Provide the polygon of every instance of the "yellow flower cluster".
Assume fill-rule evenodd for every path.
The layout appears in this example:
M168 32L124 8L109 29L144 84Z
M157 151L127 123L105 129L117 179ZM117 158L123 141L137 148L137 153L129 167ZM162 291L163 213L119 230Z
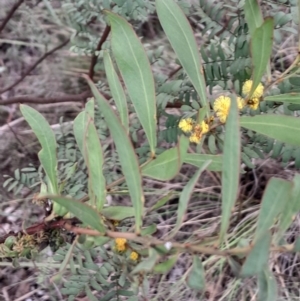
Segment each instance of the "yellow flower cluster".
M196 124L196 122L191 118L185 118L180 121L178 126L183 132L187 133L191 133L191 134L189 138L190 142L194 143L199 144L203 134L206 134L209 130L209 124L204 121L201 122L201 124Z
M132 251L130 255L130 259L134 261L138 261L137 260L139 256L137 252L133 251Z
M213 107L214 110L221 123L225 123L227 118L229 114L230 104L231 100L230 97L222 95L215 100ZM250 99L248 99L246 103L243 98L237 96L237 100L238 108L240 111L246 105L255 111L258 107L259 103L259 99L263 94L264 88L261 82L253 93ZM243 95L247 98L248 95L251 90L251 89L253 82L252 80L247 80L244 84L242 88Z
M259 84L251 96L251 99L255 98L259 98L263 95L264 89L263 85L260 82ZM246 98L251 90L253 82L252 80L248 80L243 84L242 91Z
M115 249L119 252L124 252L126 249L126 244L127 240L124 238L116 238L115 241Z
M264 90L264 86L260 83L259 84L255 90L252 94L250 98L247 100L247 104L251 109L255 110L258 108L259 104L259 100L260 98L263 94ZM248 97L252 87L253 83L253 81L251 80L247 80L244 84L242 90L242 92L246 98Z
M213 108L216 113L217 117L219 118L220 122L225 123L228 115L229 114L230 104L231 100L230 97L222 95L215 100ZM240 98L242 97L237 97L237 101L238 109L240 109L241 110L244 106L244 99Z

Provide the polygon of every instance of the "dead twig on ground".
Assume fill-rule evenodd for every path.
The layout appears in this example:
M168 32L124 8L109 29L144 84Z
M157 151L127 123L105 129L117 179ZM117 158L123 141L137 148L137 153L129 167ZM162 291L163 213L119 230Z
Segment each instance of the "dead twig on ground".
M0 34L2 31L5 27L9 21L12 17L15 12L24 1L25 0L18 0L20 1L16 2L8 13L7 15L0 26Z

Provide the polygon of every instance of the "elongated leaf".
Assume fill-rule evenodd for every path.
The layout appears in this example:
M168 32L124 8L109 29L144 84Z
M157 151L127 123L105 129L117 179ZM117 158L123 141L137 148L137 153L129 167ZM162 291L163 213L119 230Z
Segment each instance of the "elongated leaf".
M300 104L300 93L288 93L286 94L281 94L277 95L269 96L264 97L264 100L269 101L280 102L287 103Z
M263 17L257 0L245 0L244 8L245 14L245 16L249 30L251 36L253 36L254 33L256 29L260 27L263 23Z
M207 161L211 161L211 163L207 168L208 170L215 171L221 171L222 169L222 162L223 158L222 155L215 155L197 154L193 154L189 153L185 155L184 162L195 166L200 167Z
M155 264L159 257L156 251L152 248L150 248L149 252L149 256L147 259L143 259L143 261L138 264L134 269L132 272L132 274L134 274L140 272L148 272L152 270Z
M183 12L175 1L171 0L156 0L156 7L159 20L179 60L195 88L200 98L200 101L203 107L207 104L206 86L200 57L197 44L191 27Z
M281 179L275 178L271 178L268 184L264 193L259 214L254 240L256 241L258 238L269 230L276 220L277 216L281 213L283 209L286 205L286 201L288 198L292 187L291 182Z
M244 116L240 118L240 125L245 128L255 131L277 140L283 142L296 146L300 146L300 119L295 117L278 115L257 115L252 117Z
M270 271L268 267L267 266L258 276L258 301L273 301L278 300L278 292L277 283L275 278L271 271Z
M269 254L269 250L271 242L271 236L270 232L268 232L264 235L260 236L255 243L251 251L248 255L242 267L240 276L244 277L248 277L260 274L265 268L268 264Z
M153 224L145 228L141 229L141 236L145 236L154 234L157 230L157 228L156 224Z
M125 206L112 206L104 208L103 208L101 212L106 218L113 220L122 220L130 217L134 217L135 213L135 211L133 207Z
M188 206L188 203L193 192L193 190L198 181L199 178L202 172L209 166L210 162L211 161L206 161L202 166L194 175L189 181L184 188L180 195L180 197L177 212L177 219L175 227L171 233L169 237L169 239L173 237L177 232L180 228L183 221L183 218Z
M119 113L120 115L120 119L122 124L128 133L129 128L128 113L128 112L126 96L121 83L115 70L110 56L108 52L104 50L104 57L103 55L105 69L108 82L111 92Z
M44 169L49 181L48 186L48 191L53 194L58 193L58 186L56 168L57 168L56 147L56 143L55 136L51 128L45 118L38 112L34 109L26 105L21 104L20 109L25 119L28 123L37 137L40 143L42 148L38 155L41 163Z
M130 97L135 108L136 112L143 127L149 142L150 147L153 157L155 154L155 148L157 143L156 130L156 105L155 88L153 76L147 56L142 44L136 35L131 26L125 19L113 13L106 11L112 30L112 39L111 41L113 53Z
M91 204L96 207L99 212L102 208L106 200L106 183L105 178L103 174L103 168L104 160L102 148L95 126L91 117L88 122L85 140L85 152L84 156L86 159L88 169L89 179L89 195Z
M76 141L82 155L84 155L83 142L84 138L85 126L86 125L85 118L86 114L83 110L83 112L79 113L75 119L74 118L73 126L73 130Z
M220 243L222 243L226 234L227 230L229 226L231 211L235 204L237 196L238 190L239 181L240 161L240 138L239 117L236 99L235 97L231 101L230 110L227 122L226 121L225 131L224 152L223 156L222 175L222 215L221 220L220 239Z
M196 255L194 255L193 258L193 263L192 268L188 276L187 281L187 285L191 288L197 291L200 291L205 289L205 272L200 258Z
M159 155L153 160L142 168L142 175L159 180L165 181L170 180L175 177L178 173L180 169L187 151L189 144L189 140L185 136L181 136L178 143L177 147L165 151Z
M85 224L102 233L105 233L106 229L101 221L101 217L100 216L96 211L96 210L89 206L74 199L66 197L60 196L49 195L48 198L51 199L67 209L70 212Z
M169 192L166 196L164 196L160 199L149 209L148 208L148 212L151 212L160 208L166 204L170 199L174 197L174 196L173 192Z
M294 177L292 185L292 189L290 191L290 195L284 199L284 209L282 212L279 223L278 228L279 229L275 236L275 241L278 242L284 234L287 229L288 229L296 215L299 213L300 209L300 201L299 203L300 195L300 174L296 174Z
M164 274L168 272L176 263L178 258L178 254L176 254L171 256L167 259L167 260L163 262L156 265L153 270L156 273L160 273Z
M144 197L142 187L142 179L138 162L137 158L135 154L131 143L125 129L121 124L120 121L105 98L99 92L94 84L91 80L87 78L87 80L90 86L95 98L98 103L99 107L103 113L104 117L114 141L119 156L122 169L124 175L126 180L135 212L136 232L139 233L142 222L142 215L144 203Z
M268 65L272 50L273 38L273 32L274 22L272 18L267 18L261 26L256 29L252 37L251 46L251 54L252 58L253 72L252 76L253 82L249 95L251 95L255 90L260 82L262 77L265 72Z
M83 156L84 156L84 146L83 148L84 142L84 138L86 130L87 123L88 117L93 118L94 118L94 99L90 99L86 104L85 109L86 110L82 112L78 114L78 115L75 119L73 125L73 130L76 141L79 148Z

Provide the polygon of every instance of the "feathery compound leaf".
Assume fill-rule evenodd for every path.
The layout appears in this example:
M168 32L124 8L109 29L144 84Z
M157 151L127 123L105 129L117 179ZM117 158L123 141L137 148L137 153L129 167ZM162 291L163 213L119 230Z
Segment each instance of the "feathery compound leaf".
M175 177L178 173L180 169L183 162L183 158L185 157L189 144L189 140L185 136L181 136L178 143L177 147L165 151L159 155L153 160L142 168L142 175L159 180L163 181L170 180Z
M180 7L172 0L156 0L156 7L159 20L178 58L189 77L197 92L200 98L200 101L203 107L207 104L206 86L198 48L192 29L188 21Z
M274 22L272 18L267 18L264 22L260 27L256 29L252 37L251 44L251 52L252 58L253 72L252 76L253 82L249 95L251 95L255 90L260 82L263 75L266 70L271 54L272 50L273 38L273 32Z
M257 0L245 0L244 8L245 14L245 16L247 23L251 36L254 34L255 30L263 24L263 17Z
M291 186L291 182L281 179L275 178L271 178L264 192L258 219L254 240L255 241L262 235L267 232L274 223L276 218L286 205L286 200L288 199L292 185Z
M288 93L286 94L281 94L277 95L269 96L264 97L264 100L267 101L282 102L287 103L300 104L300 93Z
M296 146L300 146L300 119L295 117L278 115L257 115L252 117L244 116L240 118L240 125L245 128L255 131L259 133L280 141Z
M206 161L202 166L194 175L189 181L184 188L180 195L180 197L177 212L177 219L175 227L171 233L169 237L169 239L173 237L177 232L180 228L182 224L184 215L187 209L189 200L190 200L194 188L197 183L198 180L203 171L209 166L210 162L211 161Z
M201 167L206 161L211 161L211 163L207 168L208 170L213 171L222 171L222 162L223 158L222 155L215 155L197 154L193 154L189 153L185 155L184 162L195 166L197 167Z
M89 196L91 204L96 207L99 212L102 209L106 199L106 183L105 178L103 174L103 167L104 161L102 147L94 124L92 119L90 117L87 126L86 134L85 139L85 148L84 146L85 153L84 157L86 158L89 176Z
M198 256L194 255L193 258L193 263L192 268L189 274L188 275L187 281L187 285L191 288L195 290L200 291L205 289L205 273L201 260Z
M278 292L277 283L275 278L271 271L270 271L268 267L266 267L258 276L258 301L273 301L278 300Z
M239 118L236 97L234 97L231 100L230 110L228 118L226 122L225 131L223 162L222 171L222 215L221 220L220 239L220 243L222 243L226 234L229 224L231 213L231 211L235 204L237 196L238 190L239 181L240 163L240 144L241 146L240 137Z
M104 226L101 222L101 218L97 211L91 207L74 199L66 197L61 196L57 196L49 195L47 196L50 200L51 199L67 209L70 212L80 220L87 225L100 232L101 233L105 233L106 230Z
M25 119L28 123L37 137L40 143L42 148L38 155L41 163L44 169L49 181L48 186L49 192L54 194L58 192L58 188L56 168L57 168L56 147L56 143L55 136L51 128L45 118L38 112L34 109L26 105L21 104L20 109Z
M270 232L268 232L264 235L260 236L256 241L252 249L248 255L245 262L242 267L240 276L245 277L247 277L257 275L262 272L267 265L268 263L269 254L269 250L271 242L271 236Z
M127 132L128 132L129 129L128 112L126 96L121 83L115 70L110 56L108 52L104 50L104 57L103 55L105 69L108 82L111 92L119 113L120 115L120 119Z
M111 41L113 53L130 97L135 108L137 114L147 136L152 154L154 156L157 142L156 133L156 105L155 88L153 76L149 62L145 51L140 41L133 30L131 25L123 18L113 13L106 11L112 30L112 39Z
M91 88L93 94L98 103L99 107L103 113L106 122L108 126L112 136L117 149L121 164L123 173L125 177L128 187L135 212L136 232L139 233L142 222L142 216L144 201L144 197L142 187L142 179L138 162L137 158L125 129L122 125L109 104L97 89L94 83L90 79L86 77L87 82Z

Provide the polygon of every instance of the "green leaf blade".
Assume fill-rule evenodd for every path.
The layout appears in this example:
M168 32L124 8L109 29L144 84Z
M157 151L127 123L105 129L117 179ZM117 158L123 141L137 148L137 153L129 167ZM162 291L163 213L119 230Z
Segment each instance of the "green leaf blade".
M156 101L154 80L149 61L145 51L140 41L133 30L130 24L123 18L113 13L106 11L112 30L112 39L111 41L113 53L130 97L135 108L137 114L147 136L152 154L154 156L157 142L156 131Z
M244 8L245 14L245 16L250 33L250 34L252 37L255 31L255 30L263 24L263 17L257 0L245 0Z
M275 242L279 242L282 237L287 229L289 228L293 221L296 215L299 213L300 209L299 199L300 197L300 175L296 174L294 177L292 184L291 182L291 187L289 196L284 200L284 208L280 217L277 234L276 232L275 237Z
M240 136L239 117L236 98L231 99L230 111L226 124L225 129L224 154L223 155L222 178L222 215L221 220L220 239L220 243L222 243L226 234L227 230L229 226L231 211L235 204L237 198L239 182L240 168L240 153L241 145Z
M126 96L121 83L115 70L110 56L108 52L106 51L105 51L103 56L105 69L108 82L112 95L120 115L120 119L122 124L125 128L128 133L129 130L128 112Z
M260 274L268 264L269 255L269 251L271 242L271 234L272 233L268 232L264 235L259 237L259 238L255 243L247 257L242 267L240 276L243 277L248 277Z
M171 180L173 178L178 174L189 145L189 142L187 138L183 136L181 136L178 143L177 147L165 151L159 155L153 160L147 164L142 167L142 173L144 176L152 178L163 181Z
M83 222L101 233L105 233L106 230L104 226L101 222L101 218L97 211L91 207L74 199L66 197L60 196L49 195L48 198L51 199L57 203L64 207L75 216Z
M281 179L275 178L271 178L265 190L261 204L256 230L254 237L254 242L261 236L269 230L274 223L276 218L282 211L286 204L284 200L288 199L290 191L292 187L291 182Z
M270 270L269 272L269 268L265 268L258 276L258 301L273 301L278 300L278 289L276 280L274 276Z
M193 257L193 263L192 268L188 276L187 281L187 285L192 289L197 291L201 291L205 289L205 272L201 261L199 257L195 255Z
M37 137L40 143L42 148L38 155L41 163L49 180L49 192L54 194L58 192L58 185L56 169L57 167L56 146L56 142L54 133L45 118L38 112L34 109L26 105L21 104L20 109L25 119L28 123Z
M103 170L104 160L102 147L99 139L97 131L92 119L90 118L88 122L85 140L85 156L87 164L89 177L89 195L91 204L96 207L99 212L102 209L106 200L106 182L105 178L103 174Z
M139 233L142 222L142 215L144 203L144 197L142 187L142 179L138 162L137 158L131 143L125 129L121 124L120 121L109 104L106 100L100 93L97 89L94 83L88 78L86 78L89 84L100 109L102 110L104 117L114 141L119 156L122 169L128 187L135 212L136 232Z
M252 117L246 116L242 116L240 119L240 126L252 130L277 140L292 145L296 146L300 146L300 119L295 117L279 115L257 115Z
M184 162L195 166L200 168L206 161L211 161L211 163L207 168L208 170L213 171L222 171L222 167L223 157L222 155L215 155L197 154L193 154L189 153L185 155Z
M105 217L108 219L119 221L120 221L127 218L134 217L135 215L135 211L133 207L125 206L108 206L110 207L103 208L101 212L104 216Z
M253 82L249 96L253 93L261 81L262 76L265 72L268 65L272 50L273 38L273 34L274 22L272 18L267 18L262 25L255 30L252 37L251 46L251 50L253 70L252 78Z
M180 195L178 207L177 212L177 218L175 227L171 233L169 237L169 239L173 237L177 232L180 228L182 224L184 215L187 209L189 201L200 176L210 163L210 161L206 161L202 166L193 176L188 182L184 188Z
M200 98L200 101L203 107L207 105L206 85L199 52L197 44L191 27L183 12L176 2L172 0L156 0L156 6L158 17L163 28L182 66L188 75Z
M264 100L267 101L281 102L285 103L300 104L300 93L285 93L287 94L283 94L268 96L264 97Z

